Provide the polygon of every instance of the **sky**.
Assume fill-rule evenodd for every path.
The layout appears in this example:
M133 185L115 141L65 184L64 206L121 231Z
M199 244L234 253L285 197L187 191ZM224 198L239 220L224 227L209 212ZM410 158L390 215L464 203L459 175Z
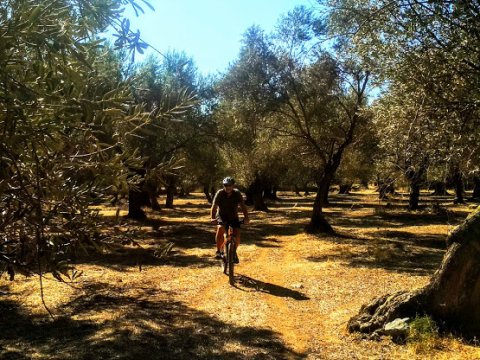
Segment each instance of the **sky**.
M235 60L239 52L242 35L250 26L257 25L268 32L273 30L279 18L298 5L310 6L315 5L315 0L148 0L155 8L154 12L144 5L145 14L136 17L132 9L127 9L125 15L130 19L132 31L140 30L142 39L157 49L161 52L172 50L184 51L187 55L193 58L200 72L204 74L221 72L227 69L229 64ZM146 54L155 54L151 49ZM142 4L142 0L137 0L138 4Z

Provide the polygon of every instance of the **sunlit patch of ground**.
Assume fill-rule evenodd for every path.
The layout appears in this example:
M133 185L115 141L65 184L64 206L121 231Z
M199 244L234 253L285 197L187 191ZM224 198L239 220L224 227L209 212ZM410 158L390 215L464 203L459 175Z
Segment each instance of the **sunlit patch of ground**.
M448 198L441 201L449 212L441 216L433 214L428 207L416 212L407 212L405 198L381 202L371 190L331 197L331 207L324 209L339 236L316 236L304 234L303 229L309 218L313 197L300 197L281 192L282 201L270 204L271 213L252 212L252 224L243 229L235 287L230 286L214 258L213 228L209 223L209 206L200 194L176 200L175 209L163 209L160 213L148 212L149 221L141 224L124 219L125 209L99 207L101 214L115 221L121 230L129 229L141 246L131 246L117 252L78 258L75 264L84 274L72 284L61 284L47 275L44 281L46 303L57 317L53 321L47 317L39 295L39 277L28 278L9 283L2 277L0 287L0 358L13 359L353 359L480 359L480 349L453 337L445 337L429 344L399 346L386 339L377 342L362 340L360 335L346 333L346 323L366 301L385 293L424 286L441 261L448 232L463 219L471 208L467 206L453 206ZM174 244L168 255L160 259L152 254L170 242ZM425 192L421 199L433 203Z

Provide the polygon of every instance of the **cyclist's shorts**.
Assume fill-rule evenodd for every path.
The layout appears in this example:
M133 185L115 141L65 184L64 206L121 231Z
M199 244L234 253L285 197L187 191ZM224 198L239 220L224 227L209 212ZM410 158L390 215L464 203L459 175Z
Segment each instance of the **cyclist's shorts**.
M236 228L240 228L241 224L238 218L237 219L228 221L229 226L235 229ZM225 221L224 221L220 218L218 216L217 220L219 225L223 225L227 222Z

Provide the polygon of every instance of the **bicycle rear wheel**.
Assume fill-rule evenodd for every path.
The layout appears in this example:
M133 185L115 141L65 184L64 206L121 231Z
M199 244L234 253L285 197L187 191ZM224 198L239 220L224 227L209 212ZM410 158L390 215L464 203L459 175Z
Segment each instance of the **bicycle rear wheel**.
M235 244L234 242L230 244L228 245L230 245L228 249L228 265L229 271L228 269L229 281L232 286L234 283L234 268L235 262L234 264L235 258Z

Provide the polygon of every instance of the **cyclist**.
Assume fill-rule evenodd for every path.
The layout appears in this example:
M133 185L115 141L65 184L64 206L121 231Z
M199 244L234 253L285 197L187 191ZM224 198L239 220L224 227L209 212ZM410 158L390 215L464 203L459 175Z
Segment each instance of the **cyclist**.
M236 240L236 247L238 248L240 241L240 222L238 216L238 207L240 206L244 216L244 223L248 224L249 220L247 208L244 202L241 192L233 187L235 180L231 177L227 177L223 179L223 188L217 192L213 200L211 210L211 222L217 225L216 238L216 244L217 250L215 256L216 259L221 259L224 255L223 251L224 245L224 236L225 228L223 224L228 221L232 229ZM239 263L238 258L235 258L235 263Z

